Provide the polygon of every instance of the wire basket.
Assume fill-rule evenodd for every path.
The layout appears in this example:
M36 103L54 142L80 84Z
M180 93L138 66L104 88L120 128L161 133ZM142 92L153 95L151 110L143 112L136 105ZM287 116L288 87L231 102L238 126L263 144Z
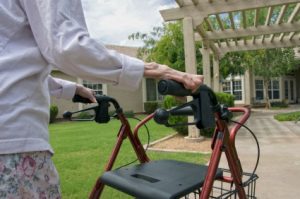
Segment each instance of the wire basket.
M239 199L238 194L234 184L226 182L215 180L209 199ZM256 181L259 177L255 174L249 173L243 173L244 188L248 199L256 199ZM184 199L198 199L199 197L199 192L201 192L201 188L200 190L196 190L188 195L185 196ZM226 175L226 174L230 176L230 171L226 169L223 169L223 174Z

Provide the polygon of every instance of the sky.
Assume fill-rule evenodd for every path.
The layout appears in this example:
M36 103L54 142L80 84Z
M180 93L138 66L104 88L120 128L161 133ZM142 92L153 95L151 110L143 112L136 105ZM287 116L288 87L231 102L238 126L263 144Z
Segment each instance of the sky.
M151 31L154 26L159 26L164 22L159 12L159 10L165 9L176 6L175 0L82 0L83 7L87 24L91 37L101 40L102 43L126 46L140 46L141 42L129 40L127 39L130 34L138 32L147 33Z

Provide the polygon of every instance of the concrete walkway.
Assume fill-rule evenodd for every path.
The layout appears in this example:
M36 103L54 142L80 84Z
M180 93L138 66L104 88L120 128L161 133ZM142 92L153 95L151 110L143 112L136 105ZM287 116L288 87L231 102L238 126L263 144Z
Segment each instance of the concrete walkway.
M245 124L257 135L260 145L260 150L261 152L260 161L257 172L259 179L257 180L256 193L257 198L262 199L293 199L300 198L300 122L279 122L273 118L274 115L280 112L300 111L300 105L293 105L287 109L274 111L272 110L267 111L263 109L253 109L249 121ZM236 142L237 147L241 161L246 172L252 172L256 159L257 149L254 140L251 136L245 129L241 129ZM227 165L222 156L222 166Z

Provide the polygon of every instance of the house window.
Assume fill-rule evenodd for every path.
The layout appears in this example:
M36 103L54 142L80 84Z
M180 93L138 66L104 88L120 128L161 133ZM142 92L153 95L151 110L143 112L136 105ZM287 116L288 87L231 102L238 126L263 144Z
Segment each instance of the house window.
M263 100L264 98L264 93L263 88L264 88L263 84L263 80L255 80L255 84L256 96L256 100Z
M235 100L242 100L242 84L241 80L235 80L231 83L233 83L233 95L235 96Z
M279 81L277 80L272 80L270 83L268 92L269 96L269 99L279 99L280 95L279 97Z
M291 101L294 101L294 81L291 80L290 83L290 88L291 90L290 89L291 93Z
M231 94L231 82L230 81L226 81L224 82L223 83L223 92L226 93Z
M84 86L93 90L97 93L96 94L102 95L103 93L103 85L98 83L94 83L84 80L83 81L83 86Z
M161 101L163 98L163 96L158 93L157 88L157 81L154 79L146 79L146 97L147 101Z
M235 96L235 100L242 100L242 81L240 80L234 80L230 81L225 81L222 83L223 87L223 92L226 93L231 94Z
M279 81L277 80L271 80L270 83L268 91L269 99L273 100L278 99L280 99ZM257 100L263 100L265 96L264 95L264 81L262 80L257 80L259 79L255 80L256 99Z
M284 88L285 92L285 99L289 99L289 87L287 79L284 83L285 90Z

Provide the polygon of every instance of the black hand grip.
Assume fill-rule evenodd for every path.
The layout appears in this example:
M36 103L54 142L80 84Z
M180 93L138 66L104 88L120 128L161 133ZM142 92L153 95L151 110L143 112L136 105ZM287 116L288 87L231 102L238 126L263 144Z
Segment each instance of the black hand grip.
M193 116L194 114L194 110L190 107L186 107L180 108L176 107L170 110L161 109L157 109L154 115L154 121L159 124L168 124L169 117L172 116Z
M92 101L87 98L84 98L79 95L75 95L72 100L75 104L76 102L85 103L94 103Z
M170 114L174 116L192 116L194 115L194 111L190 106L186 106L188 107L184 107L179 109L178 108L172 109L170 110Z
M167 95L182 96L187 96L192 95L192 91L185 88L182 84L177 82L173 80L160 80L158 84L158 92L163 95Z

